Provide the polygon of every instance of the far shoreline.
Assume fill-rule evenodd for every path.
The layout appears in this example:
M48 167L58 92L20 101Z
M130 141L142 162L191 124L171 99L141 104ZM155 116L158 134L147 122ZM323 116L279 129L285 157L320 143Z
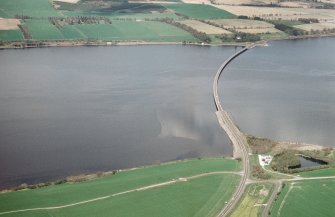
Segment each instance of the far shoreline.
M215 43L211 44L200 42L155 42L135 40L133 41L110 41L106 40L102 41L95 40L91 41L87 40L66 40L60 41L44 40L36 41L32 40L28 42L26 41L4 42L3 41L4 45L0 45L0 50L15 49L45 48L58 47L99 47L128 46L151 45L177 45L208 46L212 47L219 46L233 46L244 47L249 46L253 44L258 44L265 45L270 42L275 41L295 40L300 39L318 38L331 37L335 37L335 33L331 33L331 34L311 35L290 36L274 38L270 39L253 42L235 42Z

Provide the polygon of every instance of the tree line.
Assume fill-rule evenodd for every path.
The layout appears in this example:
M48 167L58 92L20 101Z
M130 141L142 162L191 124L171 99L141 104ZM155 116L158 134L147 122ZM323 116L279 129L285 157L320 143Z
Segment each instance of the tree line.
M112 22L108 17L100 16L75 16L71 17L67 17L65 18L59 17L49 17L48 19L51 24L56 26L56 27L60 28L62 27L62 23L66 23L70 25L83 24L99 24L102 22L106 24L112 24Z

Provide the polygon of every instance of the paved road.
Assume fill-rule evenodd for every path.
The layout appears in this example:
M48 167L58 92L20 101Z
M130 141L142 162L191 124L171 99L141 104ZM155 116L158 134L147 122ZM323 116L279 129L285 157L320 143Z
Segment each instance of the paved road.
M247 142L245 137L243 133L241 133L228 114L223 108L221 104L218 92L218 82L221 75L225 67L235 58L244 52L248 50L248 48L244 48L233 55L229 58L221 65L216 74L214 79L213 86L213 93L215 105L217 110L216 114L219 122L221 126L225 131L229 137L233 144L234 148L234 158L240 157L243 163L243 175L239 184L236 191L231 199L221 211L218 216L221 217L225 216L230 213L242 196L246 186L246 182L248 177L249 171L249 159Z
M268 182L270 180L258 181L253 181L248 179L249 169L249 160L248 147L246 139L244 135L237 127L232 120L227 112L223 108L221 104L218 92L218 82L221 75L225 67L235 58L246 51L256 46L258 46L255 44L241 50L233 55L229 58L221 65L216 74L214 79L213 86L213 94L215 105L217 110L216 114L219 122L221 126L225 131L229 137L233 144L234 148L234 158L240 158L243 162L243 173L242 178L239 184L235 193L231 199L218 215L219 217L223 217L228 215L233 209L241 198L244 192L246 185L251 183L255 183ZM270 181L275 184L275 188L266 205L262 213L262 217L267 217L272 204L281 188L281 183L284 181L314 180L317 179L334 179L335 176L323 177L317 177L305 178L292 175L284 174L280 174L288 176L293 178L291 179L282 179L274 180Z

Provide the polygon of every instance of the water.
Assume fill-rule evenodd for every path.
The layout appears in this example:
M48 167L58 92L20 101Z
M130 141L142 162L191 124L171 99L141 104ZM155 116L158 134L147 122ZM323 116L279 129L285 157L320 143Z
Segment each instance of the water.
M131 46L129 47L105 47L53 48L22 50L2 50L0 54L0 187L14 186L23 182L32 183L56 179L69 175L132 167L185 158L210 156L231 155L232 151L231 145L217 121L212 95L212 79L221 62L234 52L236 48L183 46Z
M311 143L329 146L335 146L335 139L334 135L335 129L335 38L320 38L291 41L283 41L273 42L267 47L260 47L247 51L232 62L226 69L220 82L222 102L225 108L232 116L242 131L258 136L287 141Z
M32 183L56 179L69 175L131 167L191 157L229 155L233 152L230 143L217 122L212 95L212 86L213 78L220 64L235 51L235 48L183 46L131 46L129 47L103 47L53 48L22 50L4 50L0 52L0 187L14 186L23 182ZM243 132L279 140L286 140L329 145L334 145L335 119L335 38L330 38L274 42L268 47L256 48L248 51L232 62L226 69L220 82L222 105L233 117Z
M322 161L309 158L304 158L306 157L299 156L300 164L301 164L299 168L303 168L314 167L322 165L326 165L327 163Z

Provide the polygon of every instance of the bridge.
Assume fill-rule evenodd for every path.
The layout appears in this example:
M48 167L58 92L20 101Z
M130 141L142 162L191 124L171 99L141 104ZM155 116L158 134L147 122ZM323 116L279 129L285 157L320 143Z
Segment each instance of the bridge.
M230 200L220 212L218 216L223 217L230 213L242 196L246 186L246 182L248 177L249 171L249 162L248 147L246 138L242 132L238 128L234 123L227 112L223 108L220 101L218 91L218 82L221 75L226 66L235 58L252 47L245 47L230 57L221 65L216 74L214 79L213 86L214 102L217 110L216 113L220 126L223 128L229 137L233 145L234 151L234 158L240 158L243 163L243 174L236 191Z

